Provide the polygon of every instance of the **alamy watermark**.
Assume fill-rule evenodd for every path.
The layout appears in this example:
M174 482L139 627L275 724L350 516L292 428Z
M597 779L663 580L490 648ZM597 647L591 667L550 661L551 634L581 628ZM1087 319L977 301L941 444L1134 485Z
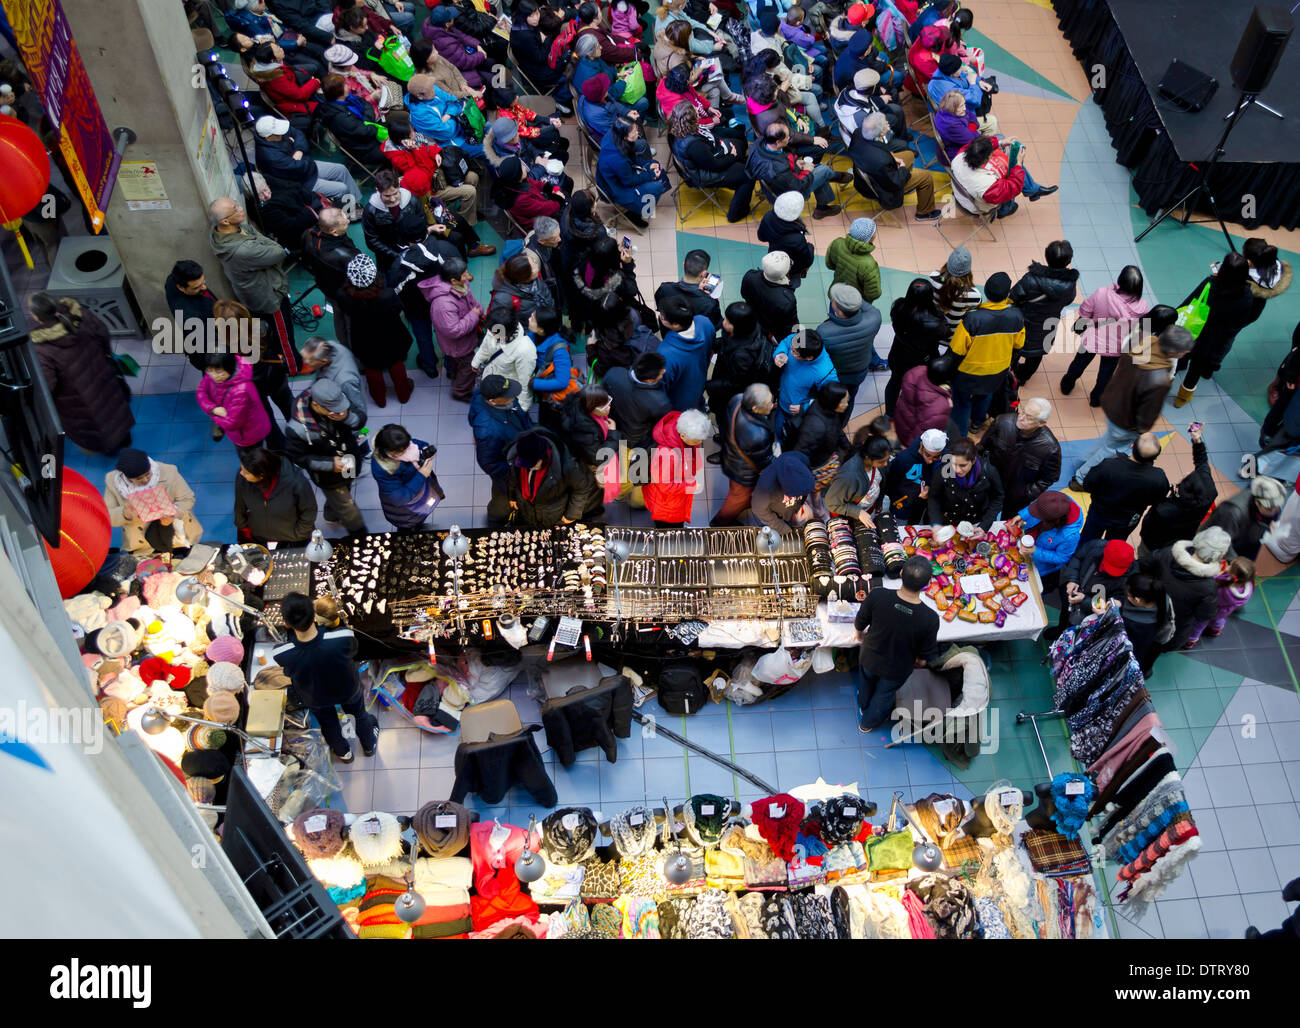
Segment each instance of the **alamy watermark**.
M245 357L252 363L257 363L261 358L260 323L253 318L207 318L187 317L179 310L174 310L172 318L158 317L152 323L152 348L156 354L187 355L195 354L216 355L230 353Z
M105 728L102 711L97 707L58 707L28 706L25 700L20 699L15 706L0 706L0 741L14 742L29 745L71 745L81 747L87 755L96 755L103 750Z
M918 699L909 707L901 707L894 710L890 742L934 745L978 743L982 755L995 755L1000 748L999 713L998 708L990 707L976 715L953 717L950 711L941 708L927 707Z

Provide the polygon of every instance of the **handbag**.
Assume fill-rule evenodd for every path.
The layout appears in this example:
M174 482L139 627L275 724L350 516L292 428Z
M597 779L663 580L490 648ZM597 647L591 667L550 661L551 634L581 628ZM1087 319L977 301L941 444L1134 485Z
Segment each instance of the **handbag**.
M414 65L405 46L398 35L390 35L384 42L381 52L377 55L373 49L369 50L367 56L378 64L386 74L403 83L408 82L415 72Z
M475 141L482 141L485 131L485 119L482 111L471 98L464 103L460 119L466 131L466 138Z
M1209 315L1208 294L1212 283L1208 280L1200 294L1188 303L1177 309L1177 324L1187 329L1194 339L1200 336Z
M622 102L631 105L635 104L646 95L646 86L643 69L639 61L632 61L618 70L618 77L622 78L625 84L623 94L621 98Z
M865 844L869 868L872 872L908 870L913 866L913 852L915 845L911 832L906 828L899 830L895 829L897 813L898 799L896 795L892 804L885 834L869 838Z

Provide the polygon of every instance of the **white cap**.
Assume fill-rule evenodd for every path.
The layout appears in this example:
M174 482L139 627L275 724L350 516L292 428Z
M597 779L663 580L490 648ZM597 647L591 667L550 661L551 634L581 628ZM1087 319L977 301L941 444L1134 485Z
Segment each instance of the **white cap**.
M773 251L765 255L761 260L760 264L765 280L777 284L789 284L788 274L792 265L790 257L782 251Z
M279 119L269 115L265 115L256 120L255 129L258 135L265 138L275 135L284 135L291 131L291 123L287 120Z
M947 446L948 440L946 433L938 429L931 429L922 433L920 437L921 445L928 451L934 453L942 453Z
M794 191L788 191L778 195L773 203L773 209L778 218L790 222L797 220L801 215L805 205L805 198L801 193Z
M563 174L565 166L559 159L551 159L546 166L547 173L551 175L559 175Z

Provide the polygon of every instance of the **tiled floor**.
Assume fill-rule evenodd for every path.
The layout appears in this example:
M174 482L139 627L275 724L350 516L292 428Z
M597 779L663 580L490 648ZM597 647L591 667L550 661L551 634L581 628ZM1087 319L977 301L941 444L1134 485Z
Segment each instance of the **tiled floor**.
M1239 937L1248 923L1273 928L1288 914L1278 888L1300 873L1300 709L1295 668L1300 662L1300 572L1262 583L1246 610L1221 637L1160 660L1150 686L1170 734L1204 841L1203 852L1142 921L1132 923L1121 909L1113 925L1122 937ZM1111 280L1127 262L1142 266L1150 297L1177 305L1224 249L1217 229L1166 223L1136 247L1132 238L1147 220L1134 205L1127 172L1115 162L1099 110L1088 98L1088 87L1044 0L986 0L977 10L978 39L1003 88L994 105L1004 131L1026 141L1034 177L1062 189L996 226L997 240L971 239L977 284L998 270L1018 275L1055 238L1071 239L1084 295ZM712 707L693 718L661 718L660 723L720 753L780 789L816 779L858 783L885 810L893 793L979 792L1003 777L1026 787L1045 778L1043 759L1029 726L1015 725L1015 712L1050 708L1052 687L1040 642L992 645L995 741L966 771L955 771L924 745L885 749L883 737L861 737L855 729L852 679L844 673L812 677L773 703L755 707ZM1191 469L1186 422L1202 420L1220 489L1232 494L1242 453L1253 449L1272 371L1285 352L1300 306L1294 289L1240 336L1222 371L1181 411L1165 408L1163 466L1172 481ZM191 394L197 375L185 365L160 364L143 342L131 348L145 369L136 382L137 439L161 459L177 463L199 496L197 511L210 540L232 538L229 497L236 464L229 442L214 443ZM613 765L589 750L567 771L547 757L562 803L589 805L608 813L623 804L708 790L750 799L760 794L757 786L636 725ZM375 807L406 813L449 792L454 739L427 737L387 710L379 755L344 770L342 803L356 812ZM465 408L448 397L445 379L430 383L419 375L411 403L371 411L371 431L393 420L436 442L447 499L432 523L481 525L487 484L473 466ZM637 276L647 297L657 283L676 276L685 251L702 246L726 282L724 303L738 298L739 278L762 257L754 220L735 226L705 209L679 227L666 200L648 233L638 237ZM884 313L911 279L939 267L949 250L933 225L914 222L908 210L899 229L881 225L876 240L885 293L876 304ZM1052 400L1054 428L1067 453L1063 482L1105 426L1082 388L1063 398L1056 387L1069 355L1055 352L1022 392ZM824 319L830 275L820 261L798 291L802 315L810 327ZM1052 770L1073 768L1062 722L1041 725ZM844 217L809 223L819 255L861 210L861 200ZM701 524L726 489L719 471L711 466L692 521ZM526 794L512 794L505 806L482 812L523 823L534 806ZM357 490L371 528L385 528L372 482L364 477ZM885 376L877 376L859 392L858 415L878 407ZM100 483L110 462L71 453L69 463ZM495 258L474 261L475 291L485 300ZM1264 231L1295 264L1300 234ZM509 691L527 722L538 709L520 681ZM611 511L611 521L647 524L646 512ZM887 316L877 347L886 353L891 336ZM569 172L580 178L576 146Z

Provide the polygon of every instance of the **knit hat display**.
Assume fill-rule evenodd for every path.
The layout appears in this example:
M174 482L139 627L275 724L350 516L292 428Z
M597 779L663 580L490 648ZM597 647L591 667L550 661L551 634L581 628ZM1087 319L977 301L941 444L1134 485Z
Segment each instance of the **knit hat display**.
M347 277L351 285L357 288L367 288L374 283L377 275L377 267L374 260L369 255L359 253L350 260L347 265Z
M1104 575L1117 576L1127 573L1132 566L1136 558L1133 548L1130 544L1122 540L1115 539L1107 542L1103 550L1102 558L1099 565L1099 569Z
M614 846L620 857L627 859L634 858L652 849L655 844L657 826L654 814L647 806L635 806L617 814L609 820L609 830L614 842Z
M348 835L353 851L364 866L369 867L385 864L399 856L402 851L401 826L393 815L386 812L372 811L358 816L349 829Z
M227 742L227 733L222 730L202 725L192 725L185 733L186 744L188 748L195 751L208 750L220 750Z
M576 864L588 859L594 852L598 834L598 826L594 816L589 808L567 807L551 812L542 822L542 836L541 851L548 861L558 864Z
M777 284L788 284L788 275L792 265L791 258L782 251L775 251L767 254L761 259L760 265L765 279L770 282Z
M138 622L124 621L111 621L99 630L96 640L96 647L101 655L110 658L128 658L141 645L143 637L143 628Z
M880 74L872 68L861 68L855 73L853 81L854 89L860 92L865 93L875 89L880 82Z
M181 756L180 767L186 776L204 778L219 782L230 772L230 760L218 750L201 750L199 751L187 751Z
M1071 505L1070 499L1062 492L1055 490L1048 490L1034 499L1028 506L1028 513L1033 517L1045 522L1055 522L1063 520L1069 513Z
M838 308L846 314L852 314L857 312L862 308L863 298L859 290L853 285L846 283L835 283L829 289L829 300Z
M789 862L794 855L795 840L805 813L804 804L786 792L753 801L752 821L762 837L780 859Z
M987 300L995 303L1005 301L1009 294L1012 284L1009 275L1004 272L997 272L990 276L985 283L985 295Z
M114 468L128 478L137 478L149 473L150 467L150 460L144 451L133 448L124 448L119 454Z
M238 720L240 713L240 704L235 695L230 693L220 692L209 696L204 703L203 708L205 719L226 724L233 724Z
M99 593L90 593L78 595L64 601L63 606L70 620L79 625L84 631L89 632L104 627L108 620L106 612L111 603L110 598Z
M286 689L291 683L290 677L280 666L268 666L257 673L251 687L256 690L271 689Z
M418 810L412 819L411 827L416 832L422 851L432 857L452 857L464 849L469 840L470 814L464 806L449 800L427 802Z
M209 694L214 694L219 692L240 693L248 687L244 674L238 665L224 661L211 664L208 671L207 682Z
M490 123L489 128L495 142L508 144L516 140L518 136L518 124L511 118L502 117L494 120Z
M942 453L948 443L948 439L946 433L938 429L928 429L920 435L921 446L931 453Z
M952 250L946 263L946 269L951 276L962 276L970 273L972 269L972 257L970 251L965 247L958 247Z
M185 785L188 793L194 802L212 804L215 799L215 782L210 779L199 777L187 777Z
M233 636L227 635L219 635L208 644L204 654L206 660L210 663L219 663L224 662L242 666L245 653L242 642Z
M292 824L291 833L294 842L308 860L331 857L340 853L347 843L344 836L345 816L340 810L317 808L299 814Z
M364 868L358 859L349 852L341 851L326 857L308 858L308 865L314 876L328 888L351 890L359 883L363 882L365 877Z
M683 806L681 815L684 823L686 836L695 846L706 847L717 845L726 827L731 811L730 800L714 794L695 794Z
M126 702L120 698L108 696L98 701L105 723L111 722L121 729L125 727L128 711Z
M860 217L853 220L849 228L849 237L862 242L870 242L876 233L877 229L875 221L868 217Z
M166 683L172 690L183 691L191 680L191 672L189 668L169 663L161 658L151 657L138 664L138 672L142 681L148 686L156 682Z
M797 191L786 191L776 197L773 203L773 209L779 219L789 222L798 220L805 206L805 197Z
M961 62L959 57L954 54L947 53L940 56L938 62L938 69L941 74L948 76L954 75L961 69Z

